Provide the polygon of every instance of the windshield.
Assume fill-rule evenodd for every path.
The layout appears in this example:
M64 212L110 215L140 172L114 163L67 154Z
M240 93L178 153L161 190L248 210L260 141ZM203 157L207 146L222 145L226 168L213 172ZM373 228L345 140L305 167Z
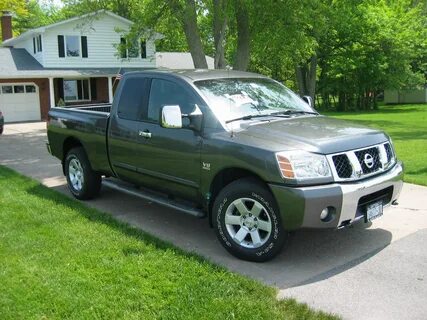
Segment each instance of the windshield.
M277 82L270 79L262 78L229 78L225 79L214 79L197 81L194 83L202 92L207 99L212 110L218 118L224 122L230 122L231 120L254 116L268 115L283 112L314 112L313 109L289 89Z

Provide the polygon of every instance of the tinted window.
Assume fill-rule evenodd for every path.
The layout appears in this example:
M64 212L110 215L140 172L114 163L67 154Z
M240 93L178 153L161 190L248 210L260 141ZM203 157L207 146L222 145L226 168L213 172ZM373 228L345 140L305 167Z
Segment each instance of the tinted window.
M156 122L159 122L161 108L166 105L179 105L182 113L186 114L190 113L194 110L196 102L195 98L190 94L182 87L170 81L158 79L153 79L151 86L148 110L148 120Z
M131 120L140 120L143 111L145 90L147 78L130 78L126 80L119 98L118 115L121 118Z

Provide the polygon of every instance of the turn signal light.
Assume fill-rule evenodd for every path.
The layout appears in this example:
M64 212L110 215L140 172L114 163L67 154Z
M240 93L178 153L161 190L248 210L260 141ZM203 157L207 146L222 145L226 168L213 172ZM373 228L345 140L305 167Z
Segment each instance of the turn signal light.
M292 179L295 178L294 172L291 164L289 160L285 157L281 155L277 155L277 158L279 166L281 173L284 178Z

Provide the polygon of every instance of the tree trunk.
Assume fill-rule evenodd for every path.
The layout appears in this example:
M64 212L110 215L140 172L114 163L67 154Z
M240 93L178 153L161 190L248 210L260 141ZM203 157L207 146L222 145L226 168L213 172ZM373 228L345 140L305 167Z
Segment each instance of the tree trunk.
M316 84L317 59L317 55L312 55L307 63L302 65L298 65L295 70L296 71L296 75L299 93L302 96L309 95L313 102L314 100Z
M224 43L227 24L227 0L213 0L213 19L214 41L215 50L214 63L214 69L222 69L226 68Z
M236 57L233 68L236 70L246 71L248 67L249 63L250 53L250 41L249 18L249 14L247 6L244 0L235 0L235 7L237 26L237 48Z
M208 68L206 59L200 35L197 23L197 18L196 5L195 0L185 0L185 4L182 5L179 0L168 0L168 4L172 12L176 13L182 25L193 61L195 68L199 68L206 69Z

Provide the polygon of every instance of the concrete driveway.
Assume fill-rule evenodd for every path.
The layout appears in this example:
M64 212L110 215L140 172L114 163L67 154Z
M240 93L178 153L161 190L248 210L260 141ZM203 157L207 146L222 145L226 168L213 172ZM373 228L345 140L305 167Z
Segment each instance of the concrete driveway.
M427 188L405 183L399 206L390 208L382 218L369 225L361 224L349 229L330 231L299 231L294 234L281 254L271 262L260 264L240 261L228 254L220 245L205 219L201 220L104 187L99 198L86 202L90 206L97 208L188 251L193 251L231 270L248 276L279 289L279 297L293 297L315 308L341 315L344 319L427 319L427 200ZM23 124L6 125L4 135L0 137L0 163L38 180L47 186L69 195L59 161L48 154L45 147L46 136L45 123L27 123Z

